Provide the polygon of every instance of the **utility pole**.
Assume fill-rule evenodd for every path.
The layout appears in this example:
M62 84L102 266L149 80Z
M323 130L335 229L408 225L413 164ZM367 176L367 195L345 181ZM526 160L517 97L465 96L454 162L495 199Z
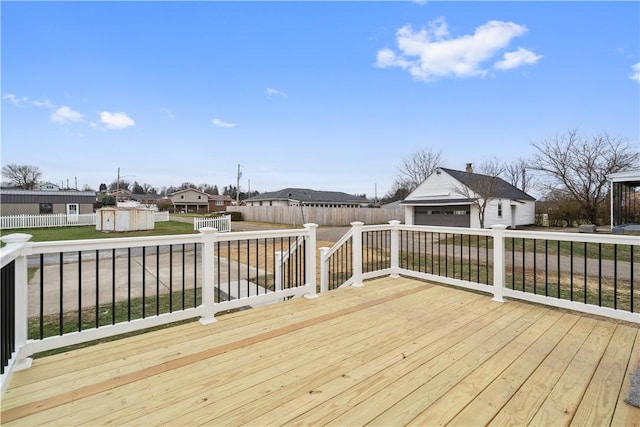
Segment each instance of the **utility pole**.
M237 178L236 197L236 205L239 206L239 202L240 186L240 179L242 175L241 171L240 170L240 164L238 164L237 171Z
M377 205L378 204L377 199L377 183L374 183L374 205Z

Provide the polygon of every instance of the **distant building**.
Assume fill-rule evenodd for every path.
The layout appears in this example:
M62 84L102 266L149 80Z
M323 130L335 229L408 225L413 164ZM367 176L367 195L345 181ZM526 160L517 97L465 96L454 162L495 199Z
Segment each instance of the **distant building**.
M209 194L194 188L190 188L188 189L183 189L167 195L168 199L173 203L173 212L178 213L196 213L200 212L209 213Z
M42 191L59 191L60 189L60 187L52 183L46 182L48 183L41 183L39 186L39 190Z
M78 191L28 190L0 189L0 215L4 216L15 215L62 214L86 214L93 213L96 200L96 195L94 192Z
M529 195L500 178L474 173L469 163L465 172L444 168L438 168L400 204L405 207L405 224L413 225L450 226L480 228L479 211L474 202L481 198L482 189L492 188L493 194L491 194L484 212L485 216L484 227L490 227L499 223L514 228L519 225L527 225L535 223L535 199ZM488 180L496 180L487 186Z
M228 195L208 195L209 212L217 212L226 211L227 207L232 205L232 198Z
M246 206L296 206L325 207L339 207L354 208L369 207L370 201L365 198L352 195L341 192L327 191L318 191L309 189L291 188L286 188L278 191L265 193L243 200Z

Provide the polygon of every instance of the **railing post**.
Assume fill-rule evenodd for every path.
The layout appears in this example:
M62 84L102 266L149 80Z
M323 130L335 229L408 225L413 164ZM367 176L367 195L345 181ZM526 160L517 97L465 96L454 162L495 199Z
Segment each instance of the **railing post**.
M204 325L216 322L215 315L215 278L215 245L217 238L217 229L209 227L204 227L198 230L202 236L203 245L201 262L202 266L202 281L201 285L202 305L200 323Z
M504 302L503 296L503 292L505 280L505 252L504 237L507 226L502 224L492 226L493 244L493 291L494 295L492 300L498 302Z
M308 248L304 251L306 256L305 263L305 269L306 273L305 282L311 291L304 296L310 299L317 298L316 279L316 230L318 225L314 223L308 223L303 226L307 230L307 234L305 237Z
M353 274L353 282L351 286L356 287L363 287L362 278L362 270L363 272L362 264L363 260L362 253L362 228L364 224L363 222L352 222L351 224L353 228L352 239L352 251Z
M282 272L283 266L283 251L274 251L275 262L275 266L274 279L275 283L274 288L275 291L279 291L283 290L283 276Z
M395 278L401 277L399 275L399 231L398 226L400 225L400 221L396 220L392 220L388 222L391 226L390 235L390 266L391 270L390 277Z
M329 272L327 254L331 248L325 247L319 248L320 254L320 292L328 292L328 281L329 277L328 276Z

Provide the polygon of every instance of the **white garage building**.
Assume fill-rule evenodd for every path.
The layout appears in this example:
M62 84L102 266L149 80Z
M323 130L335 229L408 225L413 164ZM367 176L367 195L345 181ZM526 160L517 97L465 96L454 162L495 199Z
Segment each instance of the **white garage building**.
M479 211L474 201L482 199L480 195L490 187L492 192L485 209L485 229L497 224L507 225L512 228L522 225L535 224L535 199L529 195L500 178L473 173L469 163L466 171L459 171L440 167L421 184L401 203L405 208L405 223L409 225L424 225L480 228ZM491 185L486 184L491 180Z

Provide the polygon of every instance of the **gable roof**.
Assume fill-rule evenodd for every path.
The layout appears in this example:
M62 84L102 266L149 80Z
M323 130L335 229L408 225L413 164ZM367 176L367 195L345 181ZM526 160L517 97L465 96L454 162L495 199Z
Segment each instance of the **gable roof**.
M233 199L228 195L213 195L209 194L209 200L217 200L228 201L232 201Z
M277 191L264 193L244 200L246 202L272 200L283 200L281 201L292 200L304 203L357 203L359 204L370 203L366 198L356 196L341 192L327 191L318 191L309 189L291 188L287 188Z
M191 187L193 188L189 188L176 191L172 193L167 194L167 196L171 196L176 195L181 193L190 192L195 192L203 195L207 195L208 197L208 194L196 188Z
M494 177L475 173L455 170L441 167L440 170L445 172L464 185L475 192L479 192L480 189L490 187L484 184L491 180L496 180L493 184L496 193L491 195L492 197L516 200L523 200L536 201L533 197L521 190L498 177Z
M40 203L70 203L91 204L96 201L96 192L67 190L63 191L31 190L16 190L0 189L0 204L14 204L19 203L23 204Z

